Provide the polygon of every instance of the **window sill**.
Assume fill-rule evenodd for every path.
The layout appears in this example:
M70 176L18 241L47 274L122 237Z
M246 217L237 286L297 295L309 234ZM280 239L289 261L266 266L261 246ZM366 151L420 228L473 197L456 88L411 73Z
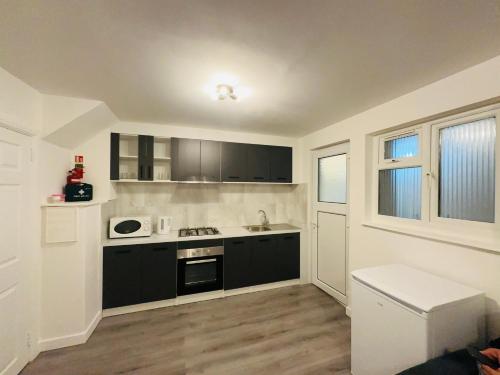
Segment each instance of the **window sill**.
M475 249L499 255L500 253L500 240L479 240L475 237L467 236L458 236L456 233L448 234L441 231L437 231L407 226L401 226L371 221L367 221L362 223L363 226L371 228L378 229L419 238L422 238L431 240ZM476 237L480 237L479 233Z

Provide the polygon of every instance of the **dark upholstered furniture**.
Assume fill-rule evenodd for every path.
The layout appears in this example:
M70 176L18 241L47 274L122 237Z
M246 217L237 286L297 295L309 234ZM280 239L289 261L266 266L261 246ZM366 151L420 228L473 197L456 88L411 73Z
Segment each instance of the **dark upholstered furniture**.
M476 360L469 355L466 349L465 349L450 353L449 353L440 357L432 359L424 363L411 368L404 371L397 375L478 375L479 373L477 366ZM498 339L491 341L488 347L500 348L500 337Z

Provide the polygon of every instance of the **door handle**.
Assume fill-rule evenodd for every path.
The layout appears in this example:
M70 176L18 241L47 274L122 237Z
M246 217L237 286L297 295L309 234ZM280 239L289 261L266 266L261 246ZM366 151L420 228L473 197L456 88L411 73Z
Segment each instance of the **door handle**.
M209 263L213 263L217 261L217 259L201 259L203 260L187 261L186 260L186 264L189 265L196 264Z

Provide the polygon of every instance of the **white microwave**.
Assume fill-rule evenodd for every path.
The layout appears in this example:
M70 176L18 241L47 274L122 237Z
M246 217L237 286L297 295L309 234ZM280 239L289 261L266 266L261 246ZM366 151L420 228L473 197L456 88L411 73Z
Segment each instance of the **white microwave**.
M142 216L140 217L115 217L110 219L109 226L109 238L143 237L151 236L152 232L152 216Z

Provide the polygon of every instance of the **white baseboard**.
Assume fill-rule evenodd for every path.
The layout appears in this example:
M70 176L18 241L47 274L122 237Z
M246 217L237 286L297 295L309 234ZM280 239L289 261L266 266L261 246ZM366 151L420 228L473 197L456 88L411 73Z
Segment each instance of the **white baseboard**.
M98 311L88 326L84 331L74 334L45 339L39 341L39 348L41 352L76 345L85 343L93 332L100 321L102 316L102 312Z
M170 299L161 301L145 303L141 304L127 306L112 308L107 309L103 310L103 318L113 316L137 312L154 309L167 307L176 305L176 299Z
M290 280L272 283L259 285L248 287L224 291L224 295L225 297L250 293L268 290L285 287L297 285L301 284L301 279L294 279Z
M295 279L286 281L266 284L249 287L223 291L216 291L183 296L162 301L134 305L107 309L103 310L102 316L107 317L137 312L154 309L167 307L222 298L243 294L262 291L301 284L301 279Z

